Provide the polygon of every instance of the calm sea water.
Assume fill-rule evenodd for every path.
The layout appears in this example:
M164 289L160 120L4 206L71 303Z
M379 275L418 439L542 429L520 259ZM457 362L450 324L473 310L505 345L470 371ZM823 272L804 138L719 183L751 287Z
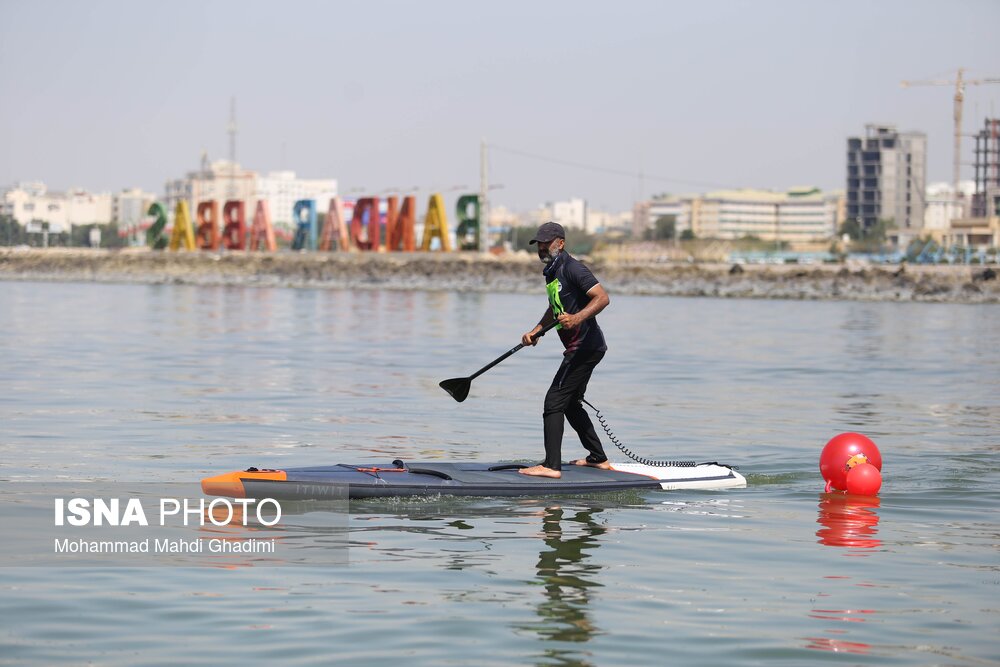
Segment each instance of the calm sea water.
M232 568L0 568L0 663L162 664L203 663L351 664L746 665L778 664L977 665L1000 663L1000 528L997 518L1000 471L1000 306L983 306L614 297L602 320L611 347L587 394L629 446L646 457L696 459L737 465L750 487L726 492L652 492L588 498L390 500L350 504L348 566L336 567ZM0 479L6 494L15 482L60 480L186 482L233 469L383 460L536 460L541 458L541 397L560 359L553 336L475 380L470 399L458 405L436 386L443 378L467 375L513 345L542 312L545 298L539 296L14 282L0 284ZM820 449L833 434L861 430L880 444L885 484L877 500L824 496L817 466ZM563 457L579 453L568 435Z

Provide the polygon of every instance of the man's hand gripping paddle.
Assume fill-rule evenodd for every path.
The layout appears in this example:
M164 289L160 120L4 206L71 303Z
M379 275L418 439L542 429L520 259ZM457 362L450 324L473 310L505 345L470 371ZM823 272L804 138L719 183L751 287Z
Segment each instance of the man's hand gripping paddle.
M468 396L471 386L472 380L498 364L524 347L524 343L520 343L476 372L472 375L468 377L447 379L440 382L439 386L447 392L458 402L463 402ZM534 338L536 339L542 336L548 331L557 325L559 321L552 321L543 328Z

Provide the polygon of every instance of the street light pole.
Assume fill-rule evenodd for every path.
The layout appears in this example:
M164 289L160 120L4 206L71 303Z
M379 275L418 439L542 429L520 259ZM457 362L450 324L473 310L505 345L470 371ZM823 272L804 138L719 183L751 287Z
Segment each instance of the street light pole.
M488 233L489 227L488 204L488 146L484 136L481 141L480 154L480 175L479 216L479 250L484 253L489 251L489 244Z

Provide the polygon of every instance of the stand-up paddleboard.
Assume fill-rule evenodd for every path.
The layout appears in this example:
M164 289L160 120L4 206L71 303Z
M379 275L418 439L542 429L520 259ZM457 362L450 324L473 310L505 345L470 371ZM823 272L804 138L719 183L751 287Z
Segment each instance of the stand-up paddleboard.
M201 485L205 494L232 497L314 500L332 498L367 498L401 496L457 495L472 496L525 496L593 493L637 489L671 490L680 489L722 489L746 487L746 479L730 467L716 463L680 463L668 466L653 466L636 463L612 463L610 471L564 463L560 479L522 475L517 470L528 466L508 463L443 463L437 462L405 463L398 459L389 464L350 464L280 469L249 469L203 479Z

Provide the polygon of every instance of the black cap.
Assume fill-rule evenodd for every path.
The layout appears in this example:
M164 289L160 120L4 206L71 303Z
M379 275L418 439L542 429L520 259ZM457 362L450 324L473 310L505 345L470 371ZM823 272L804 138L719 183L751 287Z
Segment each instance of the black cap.
M565 239L565 233L563 228L560 224L553 222L546 222L540 226L535 235L529 242L529 244L534 244L538 242L547 243L552 241L557 238Z

